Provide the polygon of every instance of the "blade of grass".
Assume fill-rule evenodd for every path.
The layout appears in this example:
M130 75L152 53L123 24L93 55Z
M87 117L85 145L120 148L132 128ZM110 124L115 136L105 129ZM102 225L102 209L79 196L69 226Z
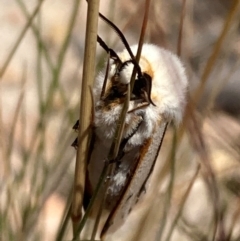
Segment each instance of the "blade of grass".
M27 22L25 26L21 32L14 45L12 49L9 53L9 54L4 62L4 63L0 70L0 80L2 80L2 78L11 60L20 44L28 29L31 25L33 20L38 13L44 0L39 0L38 4L37 5Z
M179 209L172 223L168 233L166 237L166 241L170 241L171 237L179 219L181 217L184 206L185 203L188 197L194 183L199 173L200 169L200 164L198 164L197 169L192 178L186 191L181 200L181 202L179 206Z
M140 59L142 48L142 47L144 40L145 35L148 21L149 8L150 6L151 0L146 0L145 3L145 8L144 17L143 19L141 31L139 40L138 45L137 53L135 59L136 59L136 63L138 64ZM131 83L131 94L134 86L135 78L137 71L136 67L134 67L133 72L131 78L130 85Z
M33 23L32 22L31 27L38 43L39 47L41 47L43 54L46 60L47 65L52 73L53 77L55 75L55 71L56 71L51 59L51 58L49 54L46 45L40 35L40 31L37 26ZM29 14L22 0L16 0L27 19L28 19L30 15ZM66 99L65 93L61 85L60 84L59 88L60 95L64 103L68 102L67 101L67 97ZM63 52L64 47L66 49L68 45L69 44L65 44L70 41L69 40L65 40L63 45L62 48L62 54L64 51ZM70 34L72 27L70 23L70 28L67 29L71 30L65 35L70 38L71 34ZM70 14L73 16L77 16L77 14ZM42 105L41 108L44 108ZM59 68L61 69L61 65ZM76 9L78 8L73 8ZM72 22L74 22L73 20Z
M24 88L26 81L26 67L23 68L22 78L21 83L22 81L22 89L19 96L17 103L16 109L14 113L15 113L13 119L12 124L10 129L9 138L7 152L7 158L10 166L11 161L11 156L13 148L14 136L16 128L16 126L19 116L22 104L22 103L24 96ZM9 165L10 171L11 169L11 168ZM11 173L11 171L9 172Z
M45 203L51 194L55 191L63 176L69 168L69 162L67 161L70 157L66 155L66 151L65 147L69 144L71 136L69 134L66 138L66 134L64 133L65 140L63 140L62 147L59 147L58 152L55 157L55 158L51 160L54 164L55 162L57 166L53 166L48 169L46 174L39 167L39 172L42 171L44 176L42 182L38 182L38 187L35 188L31 196L35 197L36 201L32 206L30 211L27 207L25 211L24 225L23 229L26 237L31 234L33 229L36 225L39 218L39 215ZM42 161L45 162L45 160ZM36 182L35 183L36 186Z
M51 109L55 90L60 88L60 86L58 82L63 64L67 48L69 44L71 33L77 16L80 0L75 0L75 3L72 10L71 14L71 18L69 22L68 33L67 31L66 36L60 51L57 66L54 70L52 74L52 78L51 83L47 92L47 94L46 101L39 104L42 106L40 112L40 119L39 119L35 129L33 132L29 148L28 147L27 159L29 160L33 154L33 150L35 150L38 143L37 142L39 139L39 134L41 131L41 127L46 117L47 111Z
M135 78L137 72L136 65L133 70L130 82L130 86L128 86L128 89L126 99L123 106L119 120L117 124L118 127L116 131L114 140L111 146L109 154L109 160L114 160L116 159L119 152L119 149L122 138L123 132L125 125L125 121L128 109L129 109L130 95L133 89ZM139 63L143 43L147 25L148 19L149 8L150 4L150 0L146 0L145 3L145 11L143 20L142 25L139 41L136 58L136 62ZM101 213L103 208L103 204L104 202L105 204L107 187L109 186L110 180L108 179L103 192L104 193L104 197L102 200L97 217L94 227L92 235L92 240L94 239L96 234L98 225L100 220ZM107 175L111 176L113 173L114 169L114 165L111 165L111 167L107 168Z
M82 231L85 224L95 201L100 190L102 186L102 185L106 178L108 170L108 165L109 161L106 160L102 171L98 182L93 194L87 208L81 221L78 227L76 234L77 237L81 232ZM72 239L75 240L77 239Z
M185 14L186 4L186 0L182 0L183 4L182 2L182 8L181 12L180 21L179 31L177 45L177 55L180 56L181 56L182 52L182 39L183 29L183 25Z
M70 195L68 197L65 208L63 215L62 222L60 226L59 227L56 237L55 241L62 241L64 237L65 232L67 228L67 226L71 216L71 207L72 195L72 191L71 189Z
M5 136L3 129L4 125L2 113L3 108L2 97L2 85L0 85L0 127L1 125L0 132L0 148L1 160L7 160L7 148ZM2 166L2 169L0 173L1 183L3 183L2 180L3 179L4 181L4 178L9 176L10 174L11 169L10 162L6 161L5 162L1 162Z
M204 180L207 186L210 195L212 199L213 208L214 212L214 219L213 224L214 224L212 240L214 241L216 237L218 229L223 230L222 225L220 221L221 208L220 203L219 192L218 187L214 173L211 166L211 162L209 156L204 139L203 135L195 116L194 116L192 111L191 116L191 118L188 125L188 130L192 145L197 154L198 154L201 161L202 162L203 172L202 172Z
M171 200L173 189L174 182L175 176L175 167L176 157L175 157L177 145L177 132L175 128L174 130L172 142L171 152L170 165L170 180L168 186L167 192L164 205L164 209L163 216L160 223L161 223L155 238L155 241L161 240L162 238L163 232L165 228L167 221L167 215L170 209L171 204Z
M83 71L83 78L81 91L80 116L80 125L78 138L79 142L79 146L77 151L76 160L74 184L72 206L72 213L71 213L73 229L73 236L76 240L78 236L77 232L78 228L81 218L81 212L83 200L83 194L85 183L86 166L90 136L91 120L91 112L92 108L90 107L91 103L93 105L89 88L92 88L93 83L95 75L95 67L97 36L98 18L99 4L99 0L94 1L90 1L88 4L87 17L87 24L85 44L84 62Z
M39 181L38 185L34 187L31 191L32 195L36 197L39 201L37 201L39 204L37 208L30 213L32 214L28 216L25 222L25 226L26 232L31 229L31 228L37 220L38 215L44 203L52 191L54 191L65 170L67 169L66 167L68 166L66 162L65 163L61 162L61 157L63 160L64 156L63 153L58 150L58 153L61 153L62 155L52 162L58 164L54 171L54 177L49 175L52 167L48 167L46 163L46 157L42 154L45 149L44 143L45 137L44 138L45 123L46 111L50 109L52 105L48 105L47 108L40 108L40 117L39 122L35 131L35 134L37 131L39 137L37 149L35 154L33 155L42 160L37 162L41 164L40 168L35 163L32 177L36 177L36 175L41 175L41 171L45 177L42 181ZM59 61L60 64L56 66L60 69L59 70L58 74L62 68L63 60L67 49L71 34L72 29L77 15L79 1L76 1L72 12L68 32L67 34L61 50L59 56L61 56ZM37 69L40 71L40 75L36 76L39 81L42 81L41 74L41 59L42 53L41 55L42 49L40 45L39 52L39 56L37 65ZM40 106L44 106L42 95L40 89L38 92ZM53 98L53 92L48 92L49 99ZM51 179L51 186L47 183L50 177ZM34 143L36 143L36 139L34 139ZM59 86L54 86L55 89ZM62 174L58 175L59 171ZM53 75L53 80L55 76L57 75ZM33 135L33 139L34 137L37 135ZM62 150L66 150L63 147ZM68 141L69 144L69 138Z
M135 78L137 71L136 66L134 66L130 82L130 92L128 97L124 103L124 104L120 118L118 123L119 127L119 129L117 129L116 136L116 142L114 143L113 154L112 159L115 159L117 156L119 149L120 144L122 137L123 130L125 125L125 120L129 105L130 98L130 94L132 91L134 86ZM140 59L142 47L146 30L150 3L150 0L146 0L145 3L145 11L142 26L139 41L138 45L137 54L135 58L137 64L138 64Z
M118 127L116 131L114 141L110 149L109 156L109 160L113 160L117 157L119 150L120 144L122 137L123 131L125 126L125 122L126 116L129 106L130 98L130 94L132 91L134 84L137 71L136 67L134 67L130 82L131 88L127 92L126 100L125 100L121 114L119 120L117 124ZM145 12L143 20L141 32L137 51L137 54L135 58L137 64L138 64L140 59L142 47L146 30L150 3L150 0L146 0L145 5Z
M114 136L112 146L111 144L110 150L108 156L108 160L113 160L117 157L124 127L125 123L125 118L128 110L130 98L130 89L128 85L128 89L126 99L123 106L119 120L117 124L117 128ZM85 213L81 223L80 224L77 230L78 235L82 230L96 198L107 175L108 174L112 175L111 174L113 170L113 165L111 169L109 167L109 161L106 160L105 163L104 167L100 176L99 181L92 197ZM101 207L97 216L97 221L95 224L94 230L92 236L93 238L95 235L95 233L97 229L98 221L100 218L101 211ZM144 33L144 28L143 28L142 32L140 39L143 37ZM136 74L134 75L133 76L134 73L132 74L132 78L133 80ZM106 190L108 185L106 183L105 188L105 192ZM138 49L138 55L140 58L140 53ZM142 44L141 43L142 39L140 42L140 46ZM140 49L141 51L141 46Z
M14 137L18 120L19 116L20 116L22 104L24 99L25 95L26 75L27 69L24 65L21 80L21 91L18 99L16 108L12 124L10 130L8 146L6 155L6 159L5 159L8 164L9 173L7 173L8 177L13 174L11 169L12 165L11 160L11 156L13 152L14 142ZM20 223L21 223L18 217L18 204L15 199L14 196L14 189L12 181L8 179L6 179L7 191L7 196L5 212L6 212L5 217L9 217L13 216L15 219L15 227L16 229L20 227Z
M41 38L41 30L42 32L41 23L41 13L40 11L37 20L38 20L37 24L37 27L38 31L36 36L37 42L37 52L36 69L37 69L36 74L36 83L38 95L38 97L39 111L41 114L41 110L43 101L43 81L42 64L42 56L43 46L40 40Z

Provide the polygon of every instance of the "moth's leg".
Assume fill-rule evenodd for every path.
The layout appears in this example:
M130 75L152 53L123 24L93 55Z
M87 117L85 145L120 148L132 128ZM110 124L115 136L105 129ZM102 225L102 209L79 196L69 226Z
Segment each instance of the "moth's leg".
M76 138L71 145L73 147L77 150L78 146L78 138Z
M145 108L149 106L151 104L147 102L145 103L143 103L137 107L132 109L127 112L127 113L131 113L137 110Z
M94 119L94 105L95 107L94 102L93 92L91 88L90 90L92 102L92 114L91 123L93 123ZM72 128L74 131L78 132L80 124L80 122L78 119ZM77 137L71 145L73 147L76 149L78 148L78 139Z
M78 119L72 128L74 131L78 132L79 126L79 121ZM76 138L71 145L73 147L77 150L78 146L78 138Z
M79 128L79 121L78 119L72 128L74 130L77 132Z

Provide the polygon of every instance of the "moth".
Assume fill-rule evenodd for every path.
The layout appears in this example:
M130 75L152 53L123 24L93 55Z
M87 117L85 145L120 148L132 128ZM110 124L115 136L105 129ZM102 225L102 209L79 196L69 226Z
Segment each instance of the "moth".
M109 185L106 192L106 198L102 208L107 212L101 231L101 236L105 235L109 228L120 220L124 221L133 208L141 194L147 191L146 184L154 168L168 124L173 121L177 126L181 121L185 106L188 82L183 65L177 56L169 51L152 44L144 44L142 48L141 55L139 63L136 62L135 56L137 52L138 45L129 46L125 38L119 29L110 21L100 14L100 17L112 27L117 32L125 47L123 51L117 53L108 47L102 39L98 36L98 43L105 49L109 56L104 70L97 75L93 89L94 105L94 113L93 128L94 136L92 140L86 180L85 202L85 206L87 206L97 184L105 162L116 131L117 125L123 106L134 67L137 69L134 85L131 93L128 111L126 115L125 124L118 157L111 165L114 165L113 173L109 178ZM79 121L72 128L78 129ZM77 140L72 145L77 146Z

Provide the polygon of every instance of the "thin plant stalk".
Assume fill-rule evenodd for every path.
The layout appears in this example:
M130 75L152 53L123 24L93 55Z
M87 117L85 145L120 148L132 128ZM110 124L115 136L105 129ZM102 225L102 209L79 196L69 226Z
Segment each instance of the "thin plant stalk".
M127 112L129 107L130 97L130 89L128 85L128 89L125 102L124 103L115 134L108 156L108 160L113 160L117 157L121 140L122 138L123 131L125 124L125 120ZM110 168L108 163L110 162L106 161L103 169L98 183L87 209L83 219L78 229L78 233L80 233L86 221L91 209L93 204L105 178L109 172L110 176L113 170L113 166ZM146 0L146 5L147 7L145 13L139 44L137 54L138 58L137 63L139 62L141 51L141 47L143 43L143 40L147 24L146 25L148 14L148 10L150 1ZM101 207L100 207L94 227L94 229L92 235L92 239L94 238L96 233L98 224L100 219L101 211L102 213ZM135 70L135 76L133 71L131 81L135 78L136 72ZM108 183L106 183L103 194L106 190L107 189ZM106 197L102 200L103 204Z
M177 55L180 56L181 56L182 52L182 41L183 29L183 25L185 14L186 4L186 0L182 0L183 4L182 2L182 7L180 19L180 24L178 37L177 48Z
M55 72L56 74L57 70L60 70L62 65L64 55L68 46L70 36L71 38L71 33L73 25L75 21L75 17L78 15L76 13L72 13L71 16L73 16L71 22L70 20L70 25L68 29L68 33L66 34L66 38L62 46L58 59L56 70L48 51L45 43L40 35L40 31L37 26L33 23L31 25L32 30L35 36L38 43L38 45L40 45L42 49L43 55L45 57L47 65L49 68L53 76L55 76ZM22 0L16 0L18 3L22 11L26 17L27 19L31 16L30 15L27 10L25 5ZM61 85L59 85L59 91L63 100L65 104L67 100L66 99L64 91ZM73 11L77 11L79 7L75 6Z
M113 157L112 159L115 159L117 156L120 145L120 142L122 138L122 135L125 124L125 120L129 105L130 97L131 96L127 97L125 102L124 103L123 107L118 124L119 128L117 129L116 136L116 143L114 144ZM138 64L140 59L142 47L146 30L147 25L148 13L149 12L150 0L146 0L145 5L145 11L140 37L138 46L136 58L135 59L137 64ZM131 77L130 86L131 84L130 93L128 92L130 94L132 92L135 80L135 78L137 70L135 66L134 67L133 72Z
M166 239L166 241L170 241L171 237L179 219L181 217L184 206L185 203L188 197L194 183L199 173L200 169L200 164L198 164L197 168L191 180L190 181L189 185L186 191L181 200L181 203L180 203L178 212L175 217L168 233Z
M78 228L77 231L76 235L78 236L81 232L86 222L92 208L95 201L104 181L106 176L107 176L108 168L108 163L109 162L105 161L105 164L101 174L98 182L90 201L83 217L81 222L80 223Z
M19 116L23 99L24 97L24 88L26 81L26 68L25 66L23 71L22 78L22 90L20 94L19 99L18 99L16 108L12 123L10 130L11 129L9 136L9 142L7 152L7 159L10 164L10 160L13 147L14 136L16 128L16 126Z
M158 230L157 234L155 238L155 241L161 240L165 226L166 226L167 219L167 215L170 209L170 206L173 189L175 174L175 165L176 159L175 154L176 156L177 140L177 132L175 128L174 130L172 142L171 154L170 163L170 179L168 187L168 191L165 200L164 211L163 216L161 221L161 225Z
M219 192L216 180L216 178L211 166L209 156L203 136L195 116L193 115L193 111L191 111L191 118L190 116L191 123L189 120L189 126L188 126L191 139L191 142L202 163L203 171L202 173L209 192L211 196L213 205L214 213L214 218L213 223L214 225L212 238L209 240L215 240L217 233L219 227L222 231L222 224L220 221L220 214L221 210L219 196Z
M136 63L138 64L140 59L142 48L142 47L144 40L145 35L148 21L149 9L151 0L146 0L145 3L145 8L144 17L143 19L141 31L139 40L138 45L137 53L135 59L136 59ZM131 93L132 91L134 86L135 78L137 71L136 67L134 67L133 72L131 78Z
M68 197L68 199L66 203L65 209L63 215L62 222L59 227L56 237L55 241L62 241L66 230L68 225L68 222L71 216L71 207L72 193L72 189Z
M22 40L26 33L28 29L31 25L33 20L38 13L44 0L39 0L38 4L37 5L27 22L16 41L12 49L9 53L9 54L6 59L1 69L0 70L0 82L10 62Z
M83 78L81 92L80 117L80 125L78 138L79 144L76 157L75 176L73 193L72 210L71 214L73 227L73 236L75 240L77 237L77 232L78 228L81 218L81 212L83 200L83 195L85 184L85 179L87 162L88 150L90 138L92 108L90 107L91 103L93 105L89 88L92 88L93 83L95 75L95 67L97 34L98 22L99 0L98 0L88 2L87 20L87 24L85 44L84 64L83 69Z
M41 132L41 126L44 120L47 113L47 111L51 109L54 93L56 91L57 87L61 87L60 86L58 82L66 53L67 47L69 44L71 34L74 24L75 23L78 11L78 8L80 0L75 0L75 3L71 14L71 18L69 23L68 32L66 33L66 37L64 41L59 54L57 66L54 70L52 74L52 79L47 94L46 101L41 103L40 118L32 135L32 137L30 143L29 151L28 151L26 159L30 159L33 154L33 151L36 147L38 139L38 138L35 137L39 137L39 133Z
M123 132L125 125L125 121L128 109L129 109L130 95L132 91L134 85L136 73L137 72L136 67L134 67L130 82L131 86L131 88L128 87L127 95L123 107L118 124L116 125L120 128L117 128L116 133L115 132L116 137L113 142L111 147L110 150L109 156L110 160L114 160L117 156L119 151L120 143L122 139ZM149 9L150 4L151 0L146 0L145 3L145 10L141 31L139 41L136 58L136 62L139 63L140 58L145 34L147 26ZM102 208L100 207L96 222L94 228L92 239L94 239L96 234L98 224L100 220L100 216L102 211ZM104 202L106 198L106 191L110 180L107 180L107 182L105 186L105 189L103 193L105 193L102 203L104 203ZM111 175L113 171L113 164L112 167L107 172Z

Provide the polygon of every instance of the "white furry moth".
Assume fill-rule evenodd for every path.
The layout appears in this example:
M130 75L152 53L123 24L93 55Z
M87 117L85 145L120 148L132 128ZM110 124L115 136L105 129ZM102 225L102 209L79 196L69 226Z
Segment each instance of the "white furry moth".
M124 220L134 206L143 190L145 190L145 185L154 167L168 123L173 122L177 124L181 121L185 105L187 82L184 68L177 56L166 50L154 45L148 44L143 45L139 64L136 64L135 57L137 50L137 46L129 46L123 35L117 27L103 16L99 15L118 33L126 48L121 53L116 53L106 45L100 37L98 37L98 43L110 54L110 60L107 66L107 74L101 73L97 76L94 87L93 92L95 104L94 109L94 136L91 148L91 153L88 161L87 186L85 204L86 205L95 189L109 151L116 129L116 124L119 118L123 105L134 66L137 67L137 73L129 105L129 110L126 116L125 123L125 128L123 134L120 151L117 160L115 160L115 168L113 174L110 178L110 184L107 189L106 199L103 208L109 211L107 218L101 232L103 236L110 226L114 224L117 219ZM78 121L74 127L77 130ZM72 145L77 145L76 140Z

